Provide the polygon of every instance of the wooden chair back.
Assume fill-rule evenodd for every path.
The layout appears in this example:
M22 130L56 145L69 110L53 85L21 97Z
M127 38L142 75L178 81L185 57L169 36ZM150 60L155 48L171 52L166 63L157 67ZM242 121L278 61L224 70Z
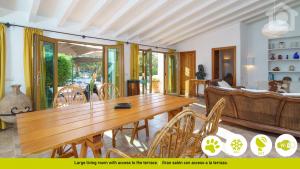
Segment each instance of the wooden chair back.
M196 115L192 110L186 110L178 114L168 122L166 126L161 129L161 130L156 136L150 147L148 152L147 157L152 158L156 157L159 158L176 158L181 157L181 156L187 147L186 147L189 140L192 137L195 125L195 121Z
M73 85L69 85L71 86L66 86L60 89L56 94L53 101L53 106L54 108L63 107L76 104L82 104L86 102L86 98L81 88Z
M190 143L189 148L190 146L189 151L187 156L193 157L196 155L194 154L199 154L201 157L203 153L201 147L202 140L207 136L211 135L215 135L217 133L220 120L221 116L225 106L226 102L225 98L221 98L214 106L206 118L203 125L202 125L200 131L194 134L194 139L192 143Z
M206 120L199 133L200 134L204 136L204 137L209 135L216 134L218 130L218 127L221 116L225 106L226 101L225 98L221 98L214 106L208 115Z
M117 88L112 84L108 83L104 83L101 87L98 92L99 98L101 100L109 100L117 98L120 96L119 93L118 88Z

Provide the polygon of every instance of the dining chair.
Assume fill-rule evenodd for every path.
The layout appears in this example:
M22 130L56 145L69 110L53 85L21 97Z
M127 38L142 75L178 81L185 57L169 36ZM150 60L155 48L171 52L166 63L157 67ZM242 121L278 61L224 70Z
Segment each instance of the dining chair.
M53 107L56 108L64 107L77 104L82 104L86 102L86 99L84 94L81 88L74 85L69 85L71 86L65 86L62 88L55 94L53 102ZM71 157L73 156L77 158L78 156L76 145L82 143L82 140L79 140L59 147L52 150L51 158L59 157L60 158L64 158Z
M110 158L111 154L114 153L119 156L126 158L137 157L147 157L154 158L152 157L165 158L192 157L195 157L196 153L200 158L203 154L203 150L202 152L201 145L202 141L206 136L210 135L214 135L217 133L220 120L221 114L224 109L225 103L225 99L221 98L215 105L207 117L198 113L196 113L192 110L188 109L183 111L170 120L156 135L154 140L151 145L148 151L142 154L129 155L117 149L113 148L108 150L106 156L108 158ZM199 119L204 122L199 131L195 131L196 125L196 121Z
M201 122L202 120L203 125L201 125L201 129L193 134L193 136L190 140L189 146L190 146L185 153L186 158L187 157L195 157L196 155L200 157L204 154L201 148L201 144L203 140L206 136L212 135L216 135L216 134L218 130L219 124L221 121L221 116L225 106L226 102L225 98L221 98L214 106L208 115L209 116L205 116L204 114L197 113L197 120L198 118ZM206 154L205 157L207 157Z
M140 123L139 121L133 123L133 128L124 128L123 126L117 129L112 130L112 143L113 147L116 147L116 139L115 139L118 132L123 130L124 129L132 129L132 133L130 141L130 143L133 143L134 138L137 137L138 137L138 131L144 129L146 130L146 136L149 137L149 130L148 119L145 119L144 121L144 125L141 125L140 127ZM112 84L108 83L104 83L100 88L98 92L99 94L99 99L102 100L109 100L114 99L120 97L119 91L117 87L116 87Z
M109 100L117 98L121 97L120 96L118 88L113 85L114 84L108 83L103 83L98 92L99 98L101 100Z
M196 113L191 110L185 110L179 113L166 124L160 131L156 133L155 137L149 148L146 152L138 154L133 155L129 155L117 149L113 148L108 150L106 156L108 158L110 158L112 153L114 153L119 156L126 158L136 157L157 158L178 158L182 156L186 150L188 144L191 137L192 137L195 126Z

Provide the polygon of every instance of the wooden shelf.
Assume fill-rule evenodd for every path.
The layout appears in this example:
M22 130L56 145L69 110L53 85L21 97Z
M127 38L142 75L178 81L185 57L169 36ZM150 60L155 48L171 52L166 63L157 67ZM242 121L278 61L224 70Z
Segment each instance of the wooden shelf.
M300 50L300 47L294 47L292 48L280 48L268 49L269 51L278 50Z
M300 71L269 71L269 73L300 73Z
M270 62L274 62L287 61L300 61L300 59L277 59L275 60L267 60Z

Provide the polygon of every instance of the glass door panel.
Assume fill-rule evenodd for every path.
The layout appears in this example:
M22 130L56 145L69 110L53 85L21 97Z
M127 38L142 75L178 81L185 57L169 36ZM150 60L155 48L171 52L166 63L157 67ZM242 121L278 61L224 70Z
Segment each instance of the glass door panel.
M145 85L146 89L146 93L152 93L152 51L150 48L149 50L145 51L145 81L146 79Z
M166 94L179 95L179 55L176 53L169 53L166 55L165 64L165 73L166 71L165 77L166 75L165 81L166 79L165 86L166 91L165 89Z
M34 104L34 108L37 110L41 110L49 108L52 108L52 104L54 96L57 91L57 45L56 40L47 37L41 36L35 36L34 57Z
M121 96L123 92L123 82L122 78L123 72L122 68L124 67L123 62L122 50L121 45L114 45L112 46L105 46L105 65L104 70L105 76L104 74L105 79L103 80L107 83L110 83L117 87L120 93Z
M140 71L140 92L141 90L143 94L150 93L152 93L152 51L153 50L150 49L146 50L140 51L139 55Z
M58 44L58 90L63 87L69 85L74 85L79 87L83 90L87 91L88 86L92 77L93 73L97 73L97 77L95 83L95 87L99 87L102 85L104 77L103 74L103 47L100 45L84 43L63 41L59 41Z

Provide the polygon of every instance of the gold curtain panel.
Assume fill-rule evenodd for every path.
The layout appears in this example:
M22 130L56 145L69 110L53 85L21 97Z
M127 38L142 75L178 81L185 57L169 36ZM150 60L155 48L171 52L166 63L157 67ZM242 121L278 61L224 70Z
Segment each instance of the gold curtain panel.
M26 95L32 98L32 94L33 78L33 50L34 34L43 35L43 31L38 29L30 28L24 28L24 75L25 79Z

